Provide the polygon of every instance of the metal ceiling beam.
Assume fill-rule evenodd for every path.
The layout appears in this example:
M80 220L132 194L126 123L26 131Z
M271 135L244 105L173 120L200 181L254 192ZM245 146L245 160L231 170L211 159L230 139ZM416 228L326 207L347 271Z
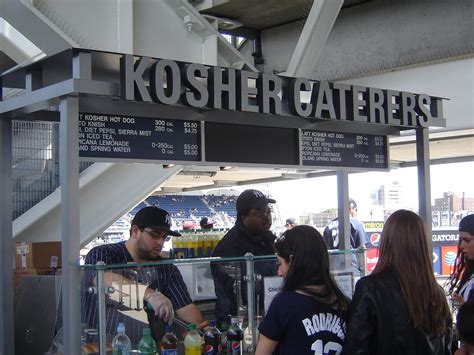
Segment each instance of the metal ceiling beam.
M0 47L3 52L16 63L22 63L33 58L39 59L45 55L36 45L29 40L6 20L0 17Z
M60 34L55 31L31 10L35 7L26 1L12 0L2 0L0 3L0 14L6 21L38 48L47 55L51 55L59 52L71 47L71 46Z
M342 6L344 1L342 0L314 0L312 7L289 63L285 75L293 77L310 77L314 70L320 53L331 31Z

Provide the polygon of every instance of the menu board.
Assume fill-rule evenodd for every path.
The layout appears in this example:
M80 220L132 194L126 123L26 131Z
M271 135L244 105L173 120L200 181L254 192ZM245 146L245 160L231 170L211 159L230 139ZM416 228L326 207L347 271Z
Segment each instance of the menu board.
M142 117L87 113L81 112L79 116L79 153L80 157L158 160L189 161L201 161L201 130L199 121L191 121L164 119L157 119Z
M388 169L388 152L387 137L380 135L356 134L351 133L329 132L310 130L302 130L300 138L301 142L301 150L302 164L305 166L320 166L343 167L378 169Z

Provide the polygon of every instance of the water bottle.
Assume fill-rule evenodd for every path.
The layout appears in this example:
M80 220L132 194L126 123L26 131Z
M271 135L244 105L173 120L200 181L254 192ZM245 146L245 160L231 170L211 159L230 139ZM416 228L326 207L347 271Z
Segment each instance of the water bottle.
M176 336L173 332L173 328L170 324L165 327L165 334L162 338L160 344L161 355L176 355L178 354L177 350L178 340Z
M185 354L186 355L201 355L201 349L202 339L196 329L196 325L194 323L190 323L188 326L188 331L189 331L184 340Z
M143 329L143 336L139 342L138 349L139 354L146 355L156 355L157 350L155 341L154 340L151 336L151 332L150 328L147 327Z
M131 347L131 343L130 339L125 333L125 327L124 323L120 322L117 326L117 335L113 338L112 343L112 354L115 355L130 355Z

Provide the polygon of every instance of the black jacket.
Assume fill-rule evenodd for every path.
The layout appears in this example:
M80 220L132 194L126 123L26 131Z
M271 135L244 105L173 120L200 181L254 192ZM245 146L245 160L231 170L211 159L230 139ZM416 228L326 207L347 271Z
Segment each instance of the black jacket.
M246 284L242 280L242 276L246 274L245 262L212 262L211 269L214 281L216 297L216 317L219 323L229 322L228 315L237 316L237 298L238 292L236 285L240 280L240 289L243 300L241 301L246 302ZM248 230L241 222L237 221L234 227L230 229L217 245L213 253L214 257L240 257L249 252L255 256L270 255L274 255L274 241L276 236L269 231L259 235L252 235ZM256 274L262 275L262 281L264 276L276 276L277 268L275 260L259 260L254 263L254 270ZM263 312L263 292L261 292L263 281L256 283L257 292L262 293L260 296L260 308Z
M357 283L353 299L350 307L348 332L343 354L352 355L362 354L399 355L430 355L434 354L438 355L451 354L450 350L452 335L452 319L447 319L446 331L443 336L428 336L416 329L410 324L407 306L403 298L400 286L394 274L388 270L361 278Z

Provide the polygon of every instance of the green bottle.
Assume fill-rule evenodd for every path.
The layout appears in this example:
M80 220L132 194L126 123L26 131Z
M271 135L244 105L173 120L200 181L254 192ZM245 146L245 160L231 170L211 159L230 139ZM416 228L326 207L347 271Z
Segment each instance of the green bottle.
M156 343L152 337L151 336L151 332L150 328L147 327L143 329L143 335L140 341L139 340L138 350L139 354L146 355L156 355L157 352Z

